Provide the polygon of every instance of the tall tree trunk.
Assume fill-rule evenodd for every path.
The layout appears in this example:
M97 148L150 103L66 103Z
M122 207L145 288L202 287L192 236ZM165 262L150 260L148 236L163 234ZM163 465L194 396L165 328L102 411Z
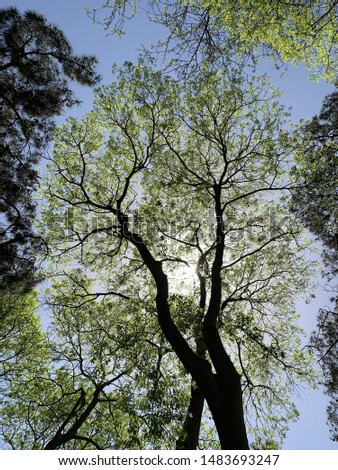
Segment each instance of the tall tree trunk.
M163 271L161 262L156 261L140 236L135 233L131 233L126 230L123 235L134 244L151 273L156 283L157 292L156 303L158 318L162 331L183 365L196 383L198 388L205 397L212 415L219 437L221 448L225 450L242 450L249 449L244 422L242 404L242 395L239 376L229 357L225 351L215 325L221 302L220 261L223 252L218 245L216 249L215 262L213 268L213 277L211 297L208 310L203 323L204 340L211 359L211 363L194 352L181 333L172 319L168 300L169 296L168 281L167 277ZM223 235L221 234L221 246L224 245ZM216 371L215 375L212 370L212 364Z

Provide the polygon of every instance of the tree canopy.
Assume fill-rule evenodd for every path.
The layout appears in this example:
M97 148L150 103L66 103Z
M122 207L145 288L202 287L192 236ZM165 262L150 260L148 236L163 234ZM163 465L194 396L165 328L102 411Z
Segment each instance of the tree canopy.
M153 446L171 448L175 445L175 420L181 418L184 389L175 388L175 394L169 394L174 385L171 371L172 359L162 357L166 354L162 348L163 340L154 323L144 319L140 306L132 299L123 305L121 301L109 299L99 302L85 302L80 308L75 304L72 290L63 281L56 284L53 298L49 299L53 316L47 334L43 332L37 314L36 294L26 294L20 297L7 296L2 298L1 348L2 382L1 398L2 412L1 437L8 447L14 449L83 449L87 448L106 449L140 449L152 442ZM72 275L73 282L82 282L83 289L88 283L75 271ZM166 445L159 437L166 429Z
M81 121L71 119L56 131L53 154L43 188L43 197L47 202L43 209L44 228L49 227L48 241L58 266L55 273L65 273L62 288L58 283L55 293L67 288L72 294L65 304L77 309L76 317L81 318L84 306L119 298L129 322L135 322L129 301L138 306L147 325L153 324L163 339L159 342L148 335L141 340L162 358L170 354L175 397L180 388L187 415L177 417L176 442L177 448L215 447L215 442L223 449L248 448L249 444L260 446L281 442L289 422L298 415L291 399L299 381L312 381L311 357L301 348L301 331L296 324L295 297L306 289L308 268L301 255L307 242L301 238L298 221L286 217L292 155L297 142L286 130L287 115L278 102L278 95L263 79L249 79L237 69L222 71L207 70L181 84L142 61L137 66L128 63L116 71L115 83L97 90L94 110ZM171 415L170 389L163 386L152 395L152 402ZM148 437L147 445L164 445L168 423ZM74 263L91 278L92 288L70 272ZM158 359L158 383L166 380L165 361ZM214 426L204 420L210 412ZM144 419L143 411L138 409L139 419ZM131 368L139 365L132 361Z
M0 41L1 59L0 66L1 114L1 190L0 207L2 222L0 251L1 287L22 281L29 285L32 281L35 261L34 252L41 244L41 238L32 231L32 220L34 216L35 204L32 195L37 185L38 175L36 166L44 152L47 144L51 139L54 126L53 118L61 114L65 107L73 106L77 102L70 87L70 80L85 85L93 85L99 78L94 69L96 62L95 57L75 55L69 42L61 30L56 26L49 24L44 17L34 11L27 11L21 15L16 8L0 9L0 24L1 32Z
M151 0L145 2L124 0L119 2L105 0L100 8L89 12L95 20L105 25L106 29L118 34L124 33L125 23L137 13L137 8L141 7L147 11L149 19L167 28L168 36L158 44L158 51L165 50L171 60L179 64L180 68L203 63L223 63L244 62L253 64L261 57L271 58L277 67L292 64L296 66L302 63L313 72L315 77L322 77L334 82L337 77L337 58L338 2L334 0L327 1L317 0L303 0L294 2L275 0L267 2L263 0L254 1L240 0L191 0L166 2Z
M314 387L319 382L313 351L305 346L295 301L311 293L313 266L306 255L313 240L306 239L305 224L327 244L327 268L334 258L335 187L331 180L319 191L320 177L331 179L336 157L333 98L327 100L322 114L303 128L293 125L280 100L280 92L272 87L267 78L251 72L261 57L269 57L277 66L304 63L318 75L332 81L336 73L337 2L223 2L216 0L142 3L151 19L167 28L168 36L151 51L161 55L162 69L153 53L143 53L138 61L113 67L113 82L94 91L94 108L80 119L70 118L55 130L53 117L76 102L68 80L91 85L97 81L94 57L75 56L63 33L34 11L21 15L14 9L1 10L4 89L4 195L1 209L8 223L3 234L3 285L9 287L13 279L29 281L34 259L23 260L33 253L35 234L31 226L37 200L41 201L35 227L48 247L43 273L48 282L41 290L39 312L36 293L21 286L12 295L8 289L1 291L1 403L4 417L0 431L2 446L14 449L280 449L290 424L299 416L294 400L302 387ZM335 393L335 312L321 312L316 348L320 351L328 393ZM108 1L91 15L116 33L122 33L124 21L135 14L138 3ZM37 185L35 166L53 134L53 145L35 200L31 197Z

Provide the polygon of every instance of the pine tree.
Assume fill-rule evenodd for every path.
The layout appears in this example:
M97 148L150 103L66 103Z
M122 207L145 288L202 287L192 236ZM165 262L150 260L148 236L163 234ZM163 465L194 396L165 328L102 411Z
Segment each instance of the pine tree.
M48 143L52 137L54 125L53 118L61 114L65 107L70 107L77 102L70 87L70 81L75 81L83 85L93 85L100 79L95 70L96 58L92 56L81 56L75 55L69 42L62 31L56 26L48 23L44 17L34 11L27 11L21 15L16 8L0 9L0 82L1 104L0 108L1 134L0 152L2 169L0 179L1 194L0 199L1 227L0 240L0 287L4 288L20 281L25 281L29 287L33 282L34 262L34 251L43 246L41 238L36 235L32 229L32 223L36 206L31 197L36 187L38 179L36 165L41 159Z

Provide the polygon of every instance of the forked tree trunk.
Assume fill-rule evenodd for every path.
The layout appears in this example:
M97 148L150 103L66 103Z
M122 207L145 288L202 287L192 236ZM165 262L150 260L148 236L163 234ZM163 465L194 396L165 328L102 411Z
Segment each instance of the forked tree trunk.
M167 279L161 268L161 273L157 278L158 287L156 301L159 322L163 332L179 359L196 383L198 388L206 399L216 427L222 450L245 450L249 449L243 413L241 384L240 377L225 350L219 337L217 329L204 326L204 332L206 344L212 363L217 373L215 374L209 361L200 357L194 353L183 337L171 318L167 294Z
M168 301L169 296L168 281L167 277L163 271L161 262L156 261L140 236L135 233L131 233L126 230L123 234L138 250L142 258L155 280L157 289L156 304L159 324L165 336L183 365L194 381L206 400L213 418L218 434L222 450L245 450L249 448L244 420L240 377L225 350L223 346L216 327L215 314L220 303L220 285L219 266L214 269L217 275L214 275L213 290L211 297L215 299L209 303L209 308L203 324L204 341L212 363L207 360L198 356L189 345L173 321ZM217 257L218 245L216 251L216 259L222 259L222 249ZM216 375L212 370L213 365Z

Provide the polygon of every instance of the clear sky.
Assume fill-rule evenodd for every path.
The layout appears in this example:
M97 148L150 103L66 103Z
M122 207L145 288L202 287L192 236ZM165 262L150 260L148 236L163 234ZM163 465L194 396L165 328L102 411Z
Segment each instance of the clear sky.
M50 23L54 23L61 27L73 46L75 53L95 54L98 58L100 63L98 69L103 78L102 83L106 84L110 83L112 77L111 70L112 63L122 63L127 60L136 61L138 54L137 50L141 43L147 45L151 42L155 43L161 33L161 29L148 22L145 16L139 16L126 25L127 34L121 39L107 35L102 26L93 24L83 9L83 4L97 9L104 0L0 0L0 7L16 6L21 12L29 9L34 10L44 15ZM338 449L337 443L331 442L326 424L326 415L325 411L327 400L320 390L315 392L305 392L297 402L301 415L299 421L292 426L283 446L284 449ZM292 116L297 121L301 118L308 118L319 112L324 96L333 91L333 87L322 83L316 83L307 78L308 73L303 68L290 70L281 80L274 73L274 82L284 93L282 101L287 106L292 108ZM299 303L302 313L302 325L309 334L315 326L316 316L318 309L328 299L320 294L317 300L308 305ZM86 88L76 87L76 95L82 102L81 108L70 110L70 115L79 116L91 109L92 101L92 91ZM270 73L271 70L264 70Z

